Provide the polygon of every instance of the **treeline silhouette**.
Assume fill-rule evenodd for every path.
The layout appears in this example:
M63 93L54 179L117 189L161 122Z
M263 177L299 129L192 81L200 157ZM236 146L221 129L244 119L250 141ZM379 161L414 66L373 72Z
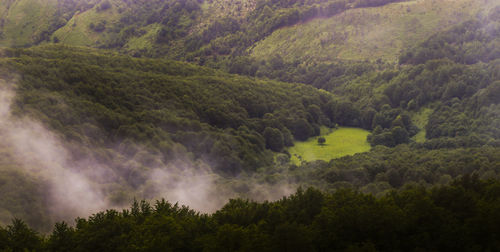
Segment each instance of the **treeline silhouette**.
M328 250L347 251L496 251L500 246L497 238L500 233L498 222L500 215L500 182L495 180L483 181L474 176L466 175L448 185L427 189L418 186L408 187L399 191L392 191L381 197L376 197L351 190L339 190L333 193L324 193L314 189L300 189L295 193L278 201L261 203L235 198L214 214L201 214L186 207L160 200L152 205L146 202L135 202L129 210L108 210L97 213L87 218L77 218L74 227L63 222L55 225L53 232L47 235L42 235L31 229L20 220L13 220L12 224L0 229L0 249L10 251L160 251L168 250L203 251L320 251Z

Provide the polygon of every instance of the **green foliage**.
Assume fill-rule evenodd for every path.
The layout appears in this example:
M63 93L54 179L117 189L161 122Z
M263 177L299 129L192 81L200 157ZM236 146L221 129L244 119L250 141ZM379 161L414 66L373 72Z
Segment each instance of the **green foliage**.
M490 10L486 17L466 21L461 24L454 27L446 32L440 33L433 36L415 48L409 50L401 55L399 60L400 64L422 64L430 60L435 59L447 58L458 63L467 64L474 64L480 61L487 62L494 60L500 57L500 52L499 48L500 42L499 38L500 32L500 19L498 18L500 11L500 6L497 6Z
M405 188L405 186L417 184L424 186L440 185L445 184L465 174L473 173L483 179L497 179L499 172L495 164L499 162L498 147L485 146L485 147L451 149L442 147L438 149L429 150L421 147L404 145L400 145L394 148L389 148L381 146L375 147L369 152L338 158L327 163L322 161L310 162L303 162L300 167L292 168L292 177L301 178L297 180L302 184L313 185L324 190L332 190L340 188L357 188L364 192L371 193L375 195L382 195L391 189Z
M449 185L428 189L418 186L411 186L399 191L395 191L378 198L351 190L339 190L333 193L323 193L314 189L299 189L296 193L275 202L258 203L240 199L232 200L216 213L208 215L201 215L187 208L161 201L152 206L145 202L134 203L131 209L120 212L113 210L97 213L86 219L78 218L76 228L69 228L63 223L58 224L48 239L42 238L17 219L5 230L0 227L0 248L15 251L27 249L41 251L54 245L56 237L62 238L72 251L92 251L157 250L218 251L222 249L260 251L295 250L299 251L328 250L349 251L363 249L385 251L431 250L442 251L495 250L498 246L497 236L500 232L495 220L499 218L498 207L500 183L494 180L485 181L473 176L464 176ZM9 243L4 243L6 236Z
M418 130L415 125L413 125L409 116L400 109L393 109L387 105L383 105L380 112L379 112L374 115L372 123L373 130L372 134L368 136L368 140L372 146L381 145L392 147L400 144L409 143L410 137L416 134Z
M12 224L7 226L5 230L0 229L1 236L0 234L0 249L4 250L21 251L32 251L39 250L42 246L42 242L43 238L39 236L39 234L27 226L22 220L18 219L13 219Z
M278 152L282 150L284 146L284 140L283 135L279 130L274 128L266 127L263 133L263 135L266 140L266 148L268 148L274 151L278 151Z
M236 174L243 170L250 171L270 164L273 155L264 148L280 152L284 144L291 145L291 135L297 139L306 139L319 133L319 125L331 123L323 112L333 101L332 96L307 86L269 81L262 81L228 74L177 62L158 60L135 59L106 52L62 46L46 46L25 50L10 50L9 68L21 75L15 111L19 114L30 113L61 134L67 139L91 146L120 145L124 140L149 146L152 153L161 153L162 161L167 162L191 155L196 159L210 164L223 173ZM145 166L153 165L146 161Z
M53 251L69 251L74 249L75 229L64 222L55 223L53 231L46 241L46 246L48 250Z

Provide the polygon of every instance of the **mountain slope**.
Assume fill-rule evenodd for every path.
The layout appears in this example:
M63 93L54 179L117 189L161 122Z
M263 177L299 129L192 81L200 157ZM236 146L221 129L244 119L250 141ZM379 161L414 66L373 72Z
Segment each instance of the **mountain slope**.
M1 33L4 45L28 45L32 43L36 40L35 36L39 36L41 31L47 28L51 21L51 17L54 16L57 9L56 1L43 1L23 0L21 1L7 1L2 4L3 9L0 9L0 13L2 13L1 24Z
M412 46L438 31L445 30L454 24L473 17L479 12L487 8L482 1L461 0L457 1L440 1L427 0L387 4L380 7L355 9L347 11L329 18L319 18L275 31L272 35L257 43L250 49L251 56L260 60L269 59L276 55L280 55L285 61L292 62L296 61L303 62L317 61L322 62L330 62L338 60L382 60L392 62L396 61L402 50Z
M338 50L332 50L332 46L340 43L346 29L352 38L351 45L347 50L354 55L366 45L352 43L368 29L366 21L381 24L402 23L396 28L403 37L415 31L415 22L436 23L437 10L422 17L414 13L415 19L399 17L407 11L406 5L429 6L428 2L415 4L414 2L390 4L397 7L382 7L386 4L399 1L387 0L374 2L364 1L342 1L338 0L320 1L294 1L284 2L262 1L212 1L200 2L192 1L162 0L150 1L146 4L133 1L105 0L87 0L83 1L61 0L42 1L32 0L14 0L0 3L0 10L4 13L0 30L3 35L2 44L9 46L21 46L37 44L46 41L53 41L71 45L80 45L111 48L132 54L166 57L201 62L208 60L216 60L217 56L231 56L247 54L246 50L275 32L270 38L258 44L252 52L269 53L266 44L275 43L279 34L296 34L296 39L279 41L291 49L311 53L309 46L315 46L318 41L312 43L300 40L298 30L304 30L318 34L322 45L315 55L327 55L330 60L339 54ZM462 5L458 4L450 8L444 8L443 13L453 13L459 16L463 13L472 13L478 1L464 0L470 8L466 11L462 10ZM359 13L367 14L373 13L371 18L355 25L353 30L345 25L346 20L359 20ZM378 45L383 55L386 46L414 40L410 37L386 42L389 45ZM456 18L448 14L439 13L442 23L454 22ZM423 36L435 30L432 24L429 29L417 29ZM430 7L417 7L413 12L430 11ZM286 28L294 24L296 31ZM321 28L311 29L321 23ZM336 27L331 35L331 25ZM339 58L354 58L347 55ZM22 6L35 6L26 9ZM378 33L379 38L386 36ZM329 20L327 26L324 20Z

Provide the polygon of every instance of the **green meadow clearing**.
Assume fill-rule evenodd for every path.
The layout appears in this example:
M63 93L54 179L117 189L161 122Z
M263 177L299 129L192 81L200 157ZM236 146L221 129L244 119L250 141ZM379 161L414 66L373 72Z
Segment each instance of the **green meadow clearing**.
M369 131L357 128L339 127L341 128L334 129L322 128L322 132L321 136L325 138L326 142L321 145L317 142L318 137L314 137L302 142L295 142L294 146L289 148L288 150L291 155L291 161L296 164L300 164L301 161L308 161L321 160L330 161L330 160L348 155L352 155L358 153L370 151L370 146L366 139L369 133Z

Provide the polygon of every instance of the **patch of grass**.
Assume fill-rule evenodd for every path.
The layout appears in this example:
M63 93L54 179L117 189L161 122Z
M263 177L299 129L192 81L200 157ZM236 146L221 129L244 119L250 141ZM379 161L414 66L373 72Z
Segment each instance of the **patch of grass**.
M289 148L288 150L292 156L291 161L296 164L300 164L301 161L307 161L322 160L329 161L332 159L339 158L348 155L352 155L358 153L370 151L370 146L366 139L369 133L368 131L357 128L347 128L341 127L337 129L322 128L322 136L327 141L323 144L318 144L317 137L311 138L303 142L295 142L295 146Z
M413 123L421 130L412 138L418 143L425 142L426 138L425 137L426 134L425 127L427 125L429 116L433 111L433 109L429 108L422 108L421 110L412 115L412 119Z

